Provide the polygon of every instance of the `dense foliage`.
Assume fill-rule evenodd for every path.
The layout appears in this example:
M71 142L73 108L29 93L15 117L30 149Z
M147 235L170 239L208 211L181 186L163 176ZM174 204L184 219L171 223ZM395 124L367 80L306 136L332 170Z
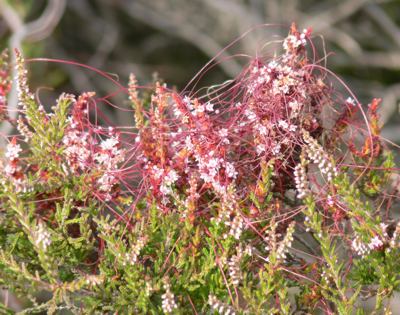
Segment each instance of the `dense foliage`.
M31 301L23 313L56 312L66 309L73 313L158 314L162 313L189 314L288 314L317 313L320 309L328 314L363 314L362 300L375 297L376 312L388 311L386 304L400 285L400 225L390 216L398 193L395 165L390 152L379 134L378 99L372 101L366 113L349 89L349 97L341 94L336 82L343 83L323 65L314 50L310 30L298 31L293 25L288 37L280 42L282 50L271 57L255 57L235 79L201 92L179 93L158 82L151 91L140 88L132 74L128 88L118 87L128 94L133 109L119 108L135 116L135 126L108 126L99 123L98 103L107 101L107 97L98 97L91 91L77 96L62 94L49 114L28 87L24 60L17 50L16 59L19 117L15 122L7 116L7 96L11 87L10 70L5 52L1 61L0 98L1 118L16 127L19 134L8 138L0 173L0 283L12 292ZM48 300L38 301L37 293L48 292ZM12 313L4 304L1 311Z

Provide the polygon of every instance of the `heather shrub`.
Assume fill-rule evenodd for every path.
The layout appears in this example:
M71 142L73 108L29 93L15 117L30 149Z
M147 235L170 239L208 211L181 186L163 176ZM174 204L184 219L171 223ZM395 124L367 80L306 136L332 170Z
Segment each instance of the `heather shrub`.
M98 122L98 103L107 99L86 91L78 96L62 94L50 112L45 110L28 86L24 59L16 51L17 78L12 82L18 88L19 116L15 122L7 116L7 98L11 81L7 53L2 54L0 78L1 119L14 125L18 133L8 137L0 170L0 283L9 291L28 300L24 313L59 313L63 310L75 314L310 314L363 314L364 300L373 299L376 313L391 312L387 306L400 284L399 224L394 215L398 194L398 172L388 143L380 136L379 99L372 100L366 111L346 85L324 66L325 59L318 57L309 30L299 31L293 25L288 36L279 43L283 47L272 56L253 58L236 78L206 91L178 92L159 82L150 89L140 88L133 74L127 87L118 86L126 94L132 107L124 110L135 118L134 126L113 126ZM1 305L3 313L14 313L5 305ZM46 293L46 299L39 298L39 293Z

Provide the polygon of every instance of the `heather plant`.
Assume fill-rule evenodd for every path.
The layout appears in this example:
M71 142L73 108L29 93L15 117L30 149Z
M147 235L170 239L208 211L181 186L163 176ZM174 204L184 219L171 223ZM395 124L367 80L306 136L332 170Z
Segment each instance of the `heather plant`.
M19 133L8 137L1 165L0 184L0 282L8 291L30 301L21 313L30 314L46 311L51 314L65 312L80 314L311 314L323 312L327 314L364 314L364 300L373 299L376 313L390 313L388 304L400 285L400 226L394 214L398 202L398 172L388 143L380 136L379 99L372 100L367 112L343 82L323 65L325 58L319 58L309 30L298 31L293 24L288 36L279 43L283 46L270 57L264 56L251 59L238 76L229 82L209 88L206 93L192 91L180 93L157 81L151 89L140 88L133 74L126 88L115 82L128 97L132 110L122 109L134 117L134 126L114 126L98 122L98 103L106 100L89 91L78 96L62 94L48 113L29 89L23 56L16 51L17 78L13 82L18 89L19 117L15 122L7 114L7 99L11 81L7 54L3 53L0 65L0 102L2 119L15 126ZM12 314L12 310L3 303L2 312ZM40 298L39 293L46 293L46 299Z

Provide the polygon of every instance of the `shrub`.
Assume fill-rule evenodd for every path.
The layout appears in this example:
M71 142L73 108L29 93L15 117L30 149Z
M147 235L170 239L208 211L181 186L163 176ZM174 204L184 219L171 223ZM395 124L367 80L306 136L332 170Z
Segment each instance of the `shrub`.
M376 313L387 309L386 304L400 285L399 225L392 217L397 192L393 156L379 133L378 99L373 99L366 113L347 86L336 87L343 82L318 61L309 30L299 32L293 25L287 38L282 41L283 52L271 58L254 58L235 79L208 91L206 95L179 93L158 82L151 93L139 88L132 74L127 91L136 124L130 129L99 124L96 93L87 92L77 96L62 94L49 114L29 90L23 57L16 51L17 84L20 116L16 122L7 116L7 97L10 87L10 73L5 52L1 61L0 101L2 118L18 128L18 135L8 138L0 174L0 283L9 290L32 301L22 313L57 312L66 309L73 313L157 314L162 313L189 314L271 314L314 313L363 314L363 300L374 296ZM47 292L48 300L38 300L39 292ZM12 313L4 304L1 311ZM350 97L340 92L344 88Z

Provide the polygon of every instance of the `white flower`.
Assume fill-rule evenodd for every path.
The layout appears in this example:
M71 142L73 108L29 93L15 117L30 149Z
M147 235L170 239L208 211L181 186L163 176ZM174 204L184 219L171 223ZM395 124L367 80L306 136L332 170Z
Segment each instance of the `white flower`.
M165 284L163 288L167 291L162 295L162 308L165 314L171 313L173 310L177 308L177 303L176 305L174 294L171 292L169 284Z
M18 144L11 142L7 145L6 153L5 154L6 158L8 158L11 162L19 157L19 154L22 150L19 144Z
M296 165L294 172L294 178L296 186L297 194L298 199L302 199L306 197L310 191L308 187L308 180L306 171L305 166L300 163ZM309 219L307 216L305 220Z
M142 238L139 238L137 242L128 253L125 253L125 260L123 263L123 265L128 265L126 264L134 265L137 261L141 251L145 245L146 244L146 240L143 236Z
M209 295L208 303L213 311L215 312L215 310L218 314L225 315L235 315L233 308L221 302L213 295Z
M192 144L191 138L192 137L188 136L185 139L185 144L186 148L190 151L193 151L194 147L193 142Z
M277 258L280 259L286 259L286 255L289 249L292 245L293 239L293 234L295 230L295 225L293 222L288 228L285 236L283 240L281 241L277 250Z
M91 275L87 275L86 278L86 284L93 286L95 286L99 285L103 282L103 278L101 276Z
M224 138L228 136L228 129L224 128L223 128L219 130L218 134L222 137Z
M19 169L20 168L16 166L11 164L7 164L4 169L4 173L8 176L11 176L15 174Z
M231 163L227 162L225 166L226 172L228 177L231 178L235 179L236 178L238 174L236 170L235 169L234 165Z
M174 104L173 111L174 114L176 118L180 118L182 115L181 111L176 104Z
M230 142L228 138L227 139L228 135L228 129L224 128L220 129L218 133L219 135L222 139L222 143L227 144L231 143Z
M163 195L167 195L172 193L172 187L171 187L179 178L179 176L175 170L170 170L165 176L163 179L163 181L160 187L160 191Z
M62 141L65 146L65 153L67 160L68 165L75 171L79 168L83 170L87 168L88 163L87 162L91 155L91 142L88 133L80 132L71 128L64 136Z
M280 152L281 148L281 144L277 143L272 149L272 151L274 155L278 155Z
M211 182L213 187L216 192L222 195L225 195L226 193L227 188L219 182L215 180L212 179Z
M264 136L267 135L267 128L263 125L258 125L258 132L261 133L259 134Z
M220 166L219 163L219 159L217 158L210 158L207 164L208 170L209 168L209 173L213 176L215 176L216 175L218 171Z
M306 130L303 130L303 136L304 140L307 144L306 150L309 159L317 165L323 175L324 173L328 182L332 181L334 177L335 177L339 174L337 169L330 160L329 156L325 152L322 146L313 138L310 135Z
M306 44L306 31L307 33L306 29L300 36L300 38L296 38L298 37L294 35L289 35L284 41L283 45L284 49L288 51L291 48L297 48L301 46L305 46Z
M258 144L256 147L256 151L258 155L259 155L264 152L265 152L266 149L264 144Z
M108 150L112 151L119 142L116 138L109 138L101 142L100 147L104 150Z
M328 195L327 198L327 203L329 206L333 206L334 204L334 200L332 196L330 195Z
M156 179L160 179L164 173L164 170L163 169L158 167L157 165L153 165L152 169L154 178Z
M387 229L389 225L384 223L380 223L380 227L384 238L389 238L387 231Z
M35 242L36 246L41 247L44 252L51 243L51 236L49 232L47 230L45 226L42 222L39 222L35 233Z
M349 96L346 100L346 103L353 106L356 106L356 103L354 99L350 97Z
M367 255L370 251L370 250L362 241L359 237L360 236L356 236L354 240L352 242L351 248L352 246L352 248L358 255L363 257L363 256Z
M257 117L255 113L249 109L246 109L244 113L245 115L248 119L248 120L253 121L257 119Z
M98 179L97 183L101 186L99 186L99 190L106 192L110 192L116 181L115 175L114 177L113 175L106 173L105 173Z
M179 176L175 170L171 169L164 178L164 183L171 185L176 182L179 178Z
M274 60L268 63L268 68L273 69L274 69L278 67L278 63Z
M238 216L235 216L232 222L226 222L225 224L231 227L230 228L229 234L233 236L236 240L239 240L242 234L244 226L244 222L242 217L240 215L236 215Z
M376 249L377 249L383 246L384 243L382 241L379 236L374 236L376 237L373 237L368 245L368 246L371 250Z
M286 121L282 120L279 120L278 122L278 126L284 129L285 130L287 130L289 126L289 125Z
M238 251L237 255L232 256L228 263L228 266L229 274L232 280L233 285L237 286L240 282L242 277L240 267L241 260L242 256L242 252L240 248L240 246L237 251Z
M212 112L214 110L214 106L211 102L207 102L205 105L206 110L210 112Z
M189 110L193 110L193 106L191 100L188 96L184 96L183 101Z

